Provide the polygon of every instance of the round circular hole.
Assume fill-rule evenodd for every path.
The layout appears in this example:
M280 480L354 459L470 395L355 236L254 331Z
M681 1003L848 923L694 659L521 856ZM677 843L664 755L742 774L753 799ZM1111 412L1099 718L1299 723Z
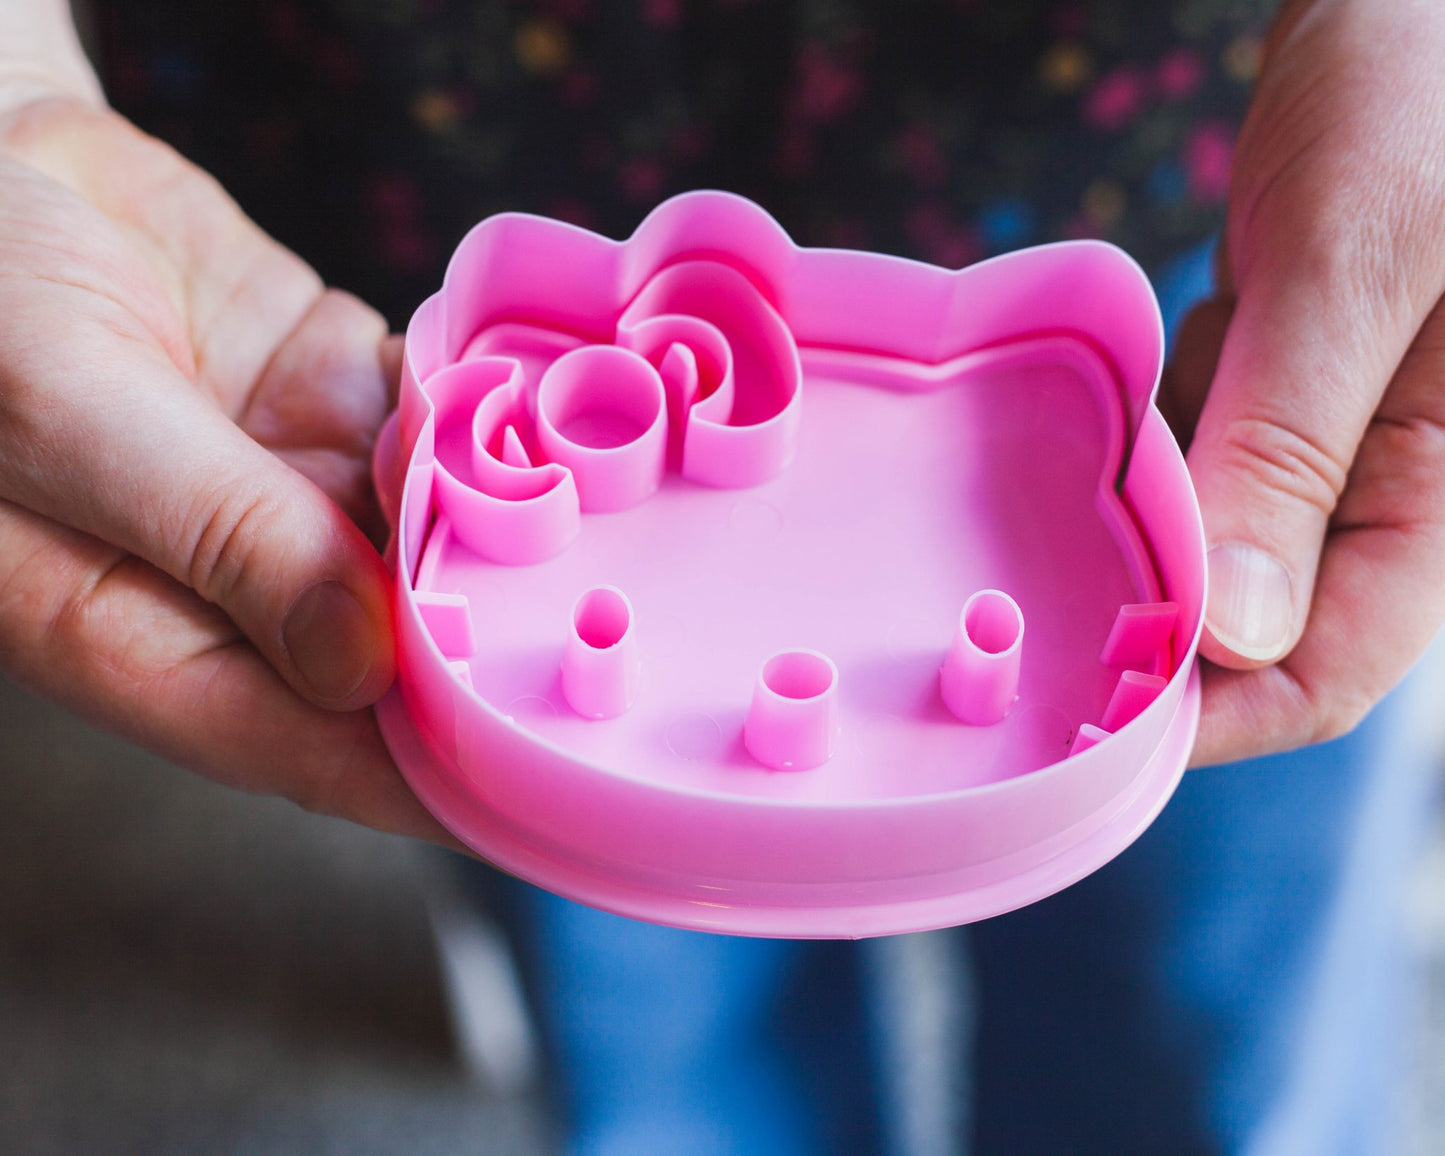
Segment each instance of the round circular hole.
M971 641L980 649L989 654L1002 654L1014 646L1023 630L1022 613L1011 597L999 591L986 590L977 592L968 600L963 613L964 630Z
M654 369L636 354L612 346L591 346L567 353L547 371L540 392L538 406L561 438L586 450L612 450L638 440L652 425L664 404Z
M578 600L573 615L574 627L579 638L588 646L598 650L610 648L622 640L631 623L631 608L623 593L611 587L598 587L587 592Z
M822 655L807 651L782 652L768 660L763 669L762 678L765 687L781 697L798 700L817 697L829 689L837 676L832 663Z

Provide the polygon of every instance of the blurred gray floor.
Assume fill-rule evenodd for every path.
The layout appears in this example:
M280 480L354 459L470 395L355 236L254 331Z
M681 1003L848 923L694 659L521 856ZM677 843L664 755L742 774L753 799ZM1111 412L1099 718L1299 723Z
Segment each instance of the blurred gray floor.
M38 1154L171 1153L529 1154L549 1151L545 1114L534 1100L490 1097L464 1074L450 1030L421 892L438 867L430 852L405 842L304 814L288 804L224 791L102 735L0 678L0 1151ZM1443 831L1421 873L1412 910L1431 981L1421 1016L1419 1078L1405 1093L1410 1156L1445 1154L1445 836Z
M547 1151L541 1111L525 1099L493 1099L469 1081L456 1057L419 885L434 865L419 846L305 814L289 804L226 792L101 734L0 679L0 1149L9 1154L168 1153L522 1154Z

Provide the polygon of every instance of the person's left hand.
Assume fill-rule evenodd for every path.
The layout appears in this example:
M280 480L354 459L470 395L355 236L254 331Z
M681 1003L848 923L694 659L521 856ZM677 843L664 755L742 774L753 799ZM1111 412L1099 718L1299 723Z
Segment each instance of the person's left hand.
M408 790L381 740L370 706L393 680L394 653L388 572L364 529L380 532L370 485L369 458L378 427L392 405L396 357L381 316L354 298L326 288L314 271L250 222L213 179L97 102L58 95L0 113L0 667L49 696L217 781L379 828L457 845Z

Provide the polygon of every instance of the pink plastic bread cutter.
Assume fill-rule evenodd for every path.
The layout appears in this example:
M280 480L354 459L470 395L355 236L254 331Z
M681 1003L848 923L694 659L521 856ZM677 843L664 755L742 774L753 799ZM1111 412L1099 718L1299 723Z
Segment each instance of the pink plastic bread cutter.
M377 452L378 484L393 520L399 677L378 711L389 747L418 798L459 838L502 869L586 904L675 926L765 936L854 937L927 929L981 919L1037 900L1092 872L1129 844L1163 807L1186 765L1198 718L1197 650L1204 594L1203 535L1182 455L1152 401L1162 357L1160 313L1144 274L1116 247L1085 240L1015 252L956 272L874 253L799 248L756 204L729 194L694 191L663 203L622 243L546 218L506 213L481 222L458 247L441 287L410 323L399 409Z

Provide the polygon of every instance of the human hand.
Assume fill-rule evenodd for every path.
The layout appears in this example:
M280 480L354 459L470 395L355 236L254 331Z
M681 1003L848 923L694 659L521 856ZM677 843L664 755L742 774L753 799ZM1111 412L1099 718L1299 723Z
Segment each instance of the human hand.
M369 705L389 686L394 668L388 574L360 526L375 526L368 465L375 433L390 407L396 358L381 317L352 297L325 288L312 269L259 231L208 176L95 101L60 97L32 100L0 117L0 667L108 727L229 786L286 796L303 806L383 829L452 842L406 788L382 744Z
M1255 95L1236 153L1221 264L1221 294L1186 320L1161 398L1185 437L1209 547L1209 594L1204 641L1204 709L1195 763L1209 763L1285 749L1345 733L1409 670L1445 619L1445 74L1445 7L1431 0L1307 0L1286 4L1268 43Z

